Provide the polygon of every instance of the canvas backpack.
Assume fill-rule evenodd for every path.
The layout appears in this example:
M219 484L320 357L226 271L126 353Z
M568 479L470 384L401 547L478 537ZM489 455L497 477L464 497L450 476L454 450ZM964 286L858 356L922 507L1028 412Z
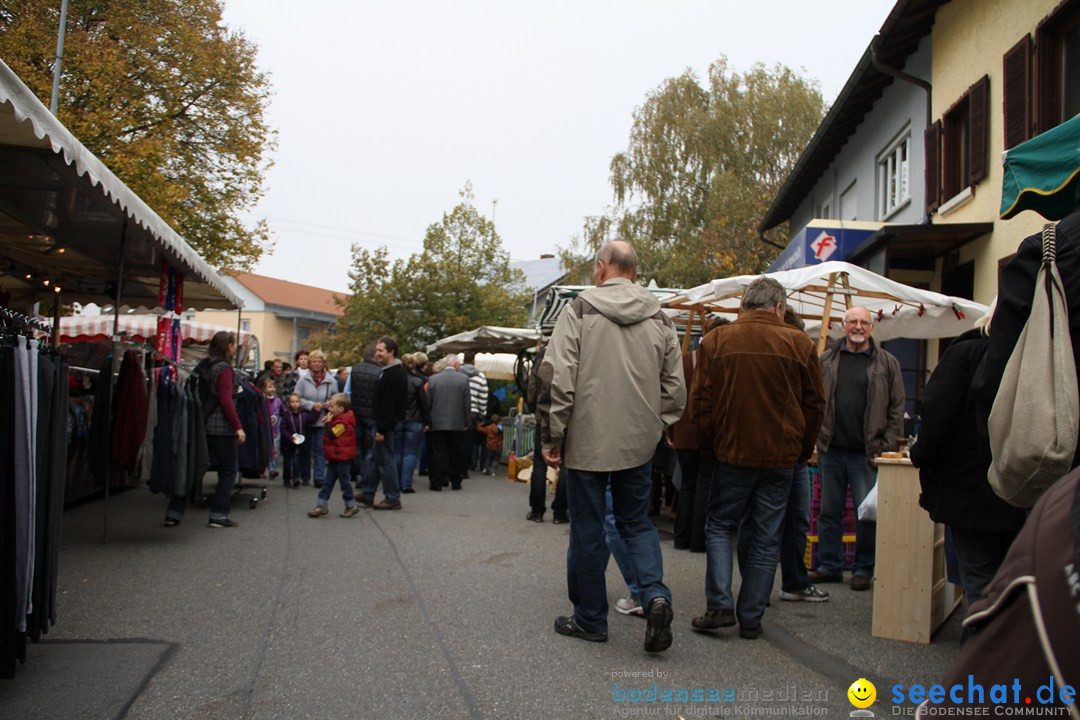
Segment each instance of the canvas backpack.
M190 379L195 393L200 402L204 420L208 418L213 411L218 406L217 391L217 381L225 362L218 358L206 357L199 361L192 372Z
M1007 502L1018 507L1031 508L1046 489L1070 470L1077 445L1080 404L1065 293L1056 262L1055 226L1047 223L1043 230L1043 259L1036 279L1030 314L1008 361L989 416L988 429L993 458L988 477L995 492Z

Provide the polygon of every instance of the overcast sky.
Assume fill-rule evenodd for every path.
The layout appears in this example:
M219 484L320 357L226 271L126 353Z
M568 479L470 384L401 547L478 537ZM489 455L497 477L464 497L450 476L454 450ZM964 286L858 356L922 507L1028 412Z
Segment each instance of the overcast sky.
M612 155L626 148L633 111L663 80L691 68L703 79L710 63L724 54L739 73L758 62L787 65L820 82L823 96L832 103L893 5L893 0L541 0L306 0L225 0L225 21L260 46L260 66L271 73L274 93L269 120L280 136L264 199L253 216L268 219L276 241L276 249L256 266L257 273L341 291L347 290L351 243L387 247L395 258L420 251L426 228L455 206L466 181L472 181L477 209L492 217L512 259L532 259L566 245L579 233L585 216L601 213L612 201L608 167Z

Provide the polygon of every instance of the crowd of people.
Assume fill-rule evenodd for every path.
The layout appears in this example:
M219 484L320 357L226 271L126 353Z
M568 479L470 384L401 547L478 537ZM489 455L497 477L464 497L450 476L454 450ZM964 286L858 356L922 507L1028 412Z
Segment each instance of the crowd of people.
M855 592L872 590L875 564L875 523L857 522L853 560L846 566L843 545L845 504L848 494L857 508L876 484L875 458L899 450L905 440L905 392L899 361L873 339L875 320L864 307L849 307L842 318L843 337L820 355L777 281L761 276L746 288L737 319L708 326L697 349L682 351L674 326L651 293L636 283L636 255L627 243L616 241L603 246L595 262L595 284L568 304L534 363L526 398L538 417L527 521L544 522L548 467L560 468L559 490L551 504L555 524L570 523L567 580L572 613L555 618L555 633L598 643L607 640L609 607L605 579L608 558L614 554L630 594L616 602L617 611L646 618L645 651L660 653L672 645L673 596L665 584L659 536L648 512L656 493L652 464L657 445L674 447L682 477L674 529L674 548L706 552L703 612L692 617L692 629L710 632L737 625L740 638L758 639L779 563L782 601L825 602L830 594L818 586L846 581ZM274 360L258 380L273 410L283 481L291 487L313 484L321 490L310 517L326 516L332 490L340 485L346 518L357 516L360 507L398 511L417 471L429 477L429 491L461 490L469 469L492 472L502 446L501 418L489 404L490 390L471 353L430 362L422 352L400 356L397 340L384 335L349 369L332 374L321 351L298 352L294 369ZM986 480L992 452L985 430L987 407L1001 373L1028 308L1017 298L1031 294L1035 246L1016 259L1023 265L1002 275L1011 284L996 312L1008 322L1008 332L990 332L995 309L947 347L928 382L921 403L921 430L909 456L920 471L921 503L935 521L948 524L963 586L971 601L983 595L1025 522L1026 513L996 497ZM216 392L207 423L210 452L218 466L219 486L211 512L211 527L232 527L227 506L236 446L246 440L231 408L233 337L224 332L212 342L207 374ZM820 478L817 568L804 564L811 517L810 461L815 460ZM170 506L166 524L176 524L183 509ZM732 592L735 562L742 576L737 596Z
M648 517L653 449L661 437L675 448L682 475L674 532L674 547L707 552L703 612L692 618L692 629L710 632L737 625L740 638L758 639L779 563L782 601L824 602L830 595L818 585L845 582L856 592L872 590L875 564L875 522L856 523L854 556L846 565L843 541L846 498L859 508L876 483L875 458L901 450L905 443L905 390L899 361L873 339L874 319L866 308L849 306L842 319L843 336L821 355L786 301L787 291L773 279L761 276L746 288L737 320L707 328L698 348L680 353L676 330L651 294L636 284L636 257L630 245L616 241L602 247L595 264L595 284L566 306L535 369L529 388L539 407L538 441L547 464L565 468L570 545L567 557L568 593L574 612L555 618L555 633L598 643L607 639L608 603L604 570L614 554L632 595L616 602L617 611L646 617L645 651L660 652L672 645L672 596L665 583L657 530ZM921 430L909 456L921 474L921 503L934 520L948 525L962 583L970 603L980 597L1002 564L1027 515L996 496L986 479L991 455L978 393L994 398L995 381L979 384L979 373L1000 373L1023 322L1012 317L1027 306L1011 297L1031 296L1038 249L1031 240L1025 289L1010 289L1010 336L990 332L993 311L948 346L924 390ZM814 458L820 475L817 567L807 568L804 560L811 515L809 462ZM626 569L606 529L613 526L626 549ZM544 505L534 501L529 520L542 521ZM737 597L732 592L735 561L742 575ZM611 418L618 418L619 432L610 431Z

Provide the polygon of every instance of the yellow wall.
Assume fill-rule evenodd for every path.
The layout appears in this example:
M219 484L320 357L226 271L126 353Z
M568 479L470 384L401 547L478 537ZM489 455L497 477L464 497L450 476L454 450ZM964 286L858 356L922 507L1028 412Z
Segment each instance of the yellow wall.
M258 338L260 349L260 362L278 357L292 361L292 338L293 328L292 321L279 318L271 312L244 312L242 318L250 321L250 331ZM237 327L237 311L216 311L208 310L196 312L196 321L205 322L232 328Z
M1002 108L1003 102L1002 57L1027 33L1034 34L1037 23L1050 13L1060 0L954 0L938 10L932 32L932 117L937 121L983 74L990 77L988 140L989 175L976 186L973 200L945 217L935 214L934 223L995 222L994 233L962 248L959 261L975 260L975 301L989 303L997 292L998 259L1014 252L1020 240L1042 228L1045 220L1034 212L1026 211L1012 220L998 220L1001 197L1002 177L1001 155L1004 149Z

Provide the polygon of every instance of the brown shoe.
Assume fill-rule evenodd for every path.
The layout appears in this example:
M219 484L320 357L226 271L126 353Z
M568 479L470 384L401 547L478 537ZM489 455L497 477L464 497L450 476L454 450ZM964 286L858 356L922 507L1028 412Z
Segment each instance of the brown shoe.
M403 507L400 502L390 502L384 499L371 506L376 510L399 510Z
M870 589L872 584L871 578L863 575L853 575L851 579L850 586L853 591L865 591Z
M815 570L808 573L809 581L814 584L833 583L843 582L843 578L842 574L838 575L833 575L822 572L819 570Z
M736 623L735 613L733 609L708 609L703 615L694 617L691 622L693 628L697 630L715 630L721 628L734 626Z

